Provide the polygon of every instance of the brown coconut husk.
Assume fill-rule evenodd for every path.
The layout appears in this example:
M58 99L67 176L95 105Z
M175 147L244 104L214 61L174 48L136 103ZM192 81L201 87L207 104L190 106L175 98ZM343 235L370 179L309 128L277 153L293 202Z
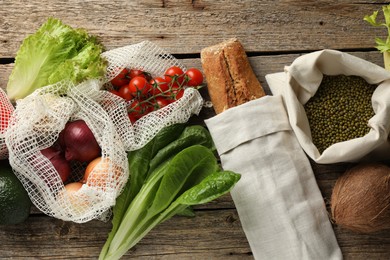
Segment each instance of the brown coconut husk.
M358 232L365 233L370 233L390 229L390 167L383 164L360 164L348 170L337 180L332 193L331 200L331 212L333 220L339 226Z

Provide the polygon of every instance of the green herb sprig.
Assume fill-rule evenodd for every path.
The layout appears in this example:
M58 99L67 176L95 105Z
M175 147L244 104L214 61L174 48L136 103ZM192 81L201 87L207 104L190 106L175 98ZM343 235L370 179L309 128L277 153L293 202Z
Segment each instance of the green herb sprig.
M375 39L376 45L377 43L376 48L381 52L386 52L390 50L390 5L388 5L382 7L382 11L384 15L385 23L377 21L377 19L379 11L375 11L370 15L366 15L363 19L373 26L377 27L382 26L386 28L387 30L387 37L385 40L381 38L377 37Z

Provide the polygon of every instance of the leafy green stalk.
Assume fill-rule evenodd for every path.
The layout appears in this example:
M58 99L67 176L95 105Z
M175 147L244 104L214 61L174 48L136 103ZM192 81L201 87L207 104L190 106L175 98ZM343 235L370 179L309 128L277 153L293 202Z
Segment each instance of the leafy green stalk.
M139 191L147 177L147 174L150 170L150 162L156 155L159 151L168 145L176 140L180 139L180 137L185 128L185 124L175 124L164 128L148 143L141 149L134 151L128 152L128 157L129 169L131 169L131 180L128 186L130 186L128 192L122 195L127 197L127 201L126 205L129 205L131 201Z
M185 126L184 124L175 124L164 128L148 143L141 149L129 152L128 157L129 168L131 172L129 180L121 194L117 199L116 204L113 209L113 224L112 229L102 250L102 255L106 251L119 227L119 225L122 221L124 215L130 204L143 185L149 170L149 162L157 153L161 149L178 138L184 130Z
M127 233L123 232L117 234L112 241L111 246L112 250L116 250L125 239L127 237L131 237L128 233L136 232L136 230L142 226L137 221L142 216L142 221L147 221L164 210L173 200L177 194L182 188L186 181L192 174L196 174L201 166L206 171L210 170L215 172L216 161L213 165L213 155L211 158L207 156L208 149L201 146L191 146L178 154L165 167L157 169L151 176L142 188L127 211L119 230L127 230ZM147 198L152 195L154 195L151 205ZM157 190L152 194L152 190L157 186ZM201 153L206 151L206 156Z
M49 18L35 33L25 38L18 51L15 60L15 65L9 78L7 86L7 94L11 100L23 98L31 93L35 90L44 86L52 84L62 80L67 80L74 83L78 83L86 79L102 77L106 69L106 61L102 59L100 55L103 50L103 46L98 43L96 38L89 35L85 30L79 29L74 29L57 19Z
M184 193L177 199L165 210L160 214L149 220L144 220L139 226L136 232L132 232L130 238L129 236L124 244L113 254L108 256L108 259L118 259L125 254L128 250L134 246L148 233L157 225L169 219L189 206L207 203L230 191L236 182L240 179L240 175L229 171L223 172L216 172L210 175L200 183Z
M128 152L128 158L130 173L130 179L121 194L117 199L116 204L113 209L113 227L103 248L102 253L108 249L108 247L112 240L114 235L117 231L125 213L133 199L140 190L146 179L153 173L155 169L161 166L161 164L165 163L176 153L194 144L202 144L210 148L215 148L210 135L204 127L198 126L186 126L183 124L175 124L164 128L147 144L141 149L134 151ZM180 214L190 216L194 216L189 208L183 210Z
M129 207L119 227L110 244L100 255L100 259L118 259L124 254L158 224L166 220L190 206L208 202L228 192L241 177L236 173L219 171L219 167L216 159L210 149L200 145L193 145L180 152L161 167L157 168L141 189Z

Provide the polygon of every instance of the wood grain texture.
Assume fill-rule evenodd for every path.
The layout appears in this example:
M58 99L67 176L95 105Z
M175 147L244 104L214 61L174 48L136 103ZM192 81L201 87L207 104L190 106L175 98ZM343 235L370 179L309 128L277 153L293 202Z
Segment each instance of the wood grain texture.
M213 202L196 207L197 217L193 219L175 217L169 221L159 226L149 234L132 250L124 258L161 259L252 259L249 246L244 235L232 200L230 195L226 195ZM10 227L0 227L0 258L6 258L23 259L29 256L39 259L67 259L71 258L86 259L95 259L101 248L110 229L110 223L105 223L94 221L84 224L77 224L65 222L45 216L34 208L32 214L26 223ZM368 235L356 234L340 228L334 225L336 235L345 259L388 259L390 255L390 232ZM272 55L251 56L249 59L254 70L262 85L268 90L264 75L282 71L285 66L290 64L302 54L280 54ZM321 165L311 162L318 184L328 208L333 186L337 179L351 164ZM383 67L382 55L374 50L370 52L349 52L354 55L370 61ZM14 64L2 64L0 68L0 85L3 89ZM213 109L204 107L199 116L192 118L190 122L203 124L203 120L215 115ZM180 60L188 67L201 68L200 58ZM200 91L207 101L207 87Z
M201 49L232 37L238 37L243 44L256 75L265 89L270 94L265 78L266 74L283 71L285 65L289 65L299 56L312 51L327 48L343 50L383 67L382 55L373 49L375 37L385 37L386 31L382 28L373 28L363 21L364 15L369 14L385 5L386 1L347 0L303 1L286 0L272 1L225 1L201 0L183 1L161 0L130 1L72 0L67 1L51 0L36 0L24 1L0 0L0 87L4 89L13 66L11 62L24 37L32 33L50 16L58 17L71 26L84 28L101 39L103 44L110 49L146 40L150 40L180 58L187 67L201 68L199 54ZM195 208L198 217L192 218L175 217L154 229L134 248L123 259L253 259L230 194L217 200ZM0 227L0 259L96 259L111 227L110 223L94 221L83 224L70 223L48 217L33 207L31 217L23 224L12 226ZM333 225L336 235L345 259L390 259L390 231L367 235L356 234ZM333 186L338 177L348 168L350 164L320 165L311 162L321 192L328 207ZM190 122L204 124L203 120L216 115L211 107L204 107L199 115L192 118ZM200 90L204 98L208 101L207 87Z
M34 32L50 16L59 18L71 26L85 28L91 33L99 37L104 45L109 49L147 40L155 42L172 53L199 53L202 48L218 43L231 37L238 37L246 47L248 52L283 52L315 50L326 48L341 49L373 48L375 36L385 36L386 32L383 28L373 28L362 20L364 16L381 7L386 1L338 1L334 0L318 1L294 1L290 0L270 1L224 1L206 0L184 1L158 0L134 1L81 1L77 0L61 1L57 0L45 1L36 0L24 1L2 0L0 11L0 57L14 57L24 37Z
M161 224L150 233L123 257L123 259L137 258L148 259L162 258L167 259L238 259L251 258L251 252L240 225L239 219L234 209L229 210L207 211L198 211L197 216L193 218L175 217ZM37 215L29 218L24 224L0 228L0 259L97 259L111 226L110 223L104 223L97 220L82 224L66 222L41 215Z

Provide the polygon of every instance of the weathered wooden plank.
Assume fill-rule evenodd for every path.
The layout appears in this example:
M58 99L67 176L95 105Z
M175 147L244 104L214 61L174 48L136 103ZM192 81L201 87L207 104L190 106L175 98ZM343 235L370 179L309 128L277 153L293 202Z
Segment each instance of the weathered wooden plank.
M272 73L281 72L283 71L284 67L290 65L295 59L301 55L305 55L304 54L288 54L256 56L252 56L249 58L254 71L261 83L267 90L269 93L268 85L265 79L265 75ZM380 66L383 66L383 62L382 55L377 51L372 51L370 52L348 52L351 54L369 61ZM0 88L5 89L7 84L8 78L11 73L13 67L13 63L9 64L0 64ZM182 62L187 68L194 67L201 69L200 58L194 59L181 59Z
M146 40L152 41L167 49L170 53L198 53L204 47L214 44L231 37L238 37L245 45L249 52L284 52L314 50L326 48L342 49L373 48L375 36L385 36L386 32L383 28L373 28L363 21L364 15L369 14L387 2L383 1L338 1L334 0L318 1L293 1L289 0L273 1L221 1L207 0L185 1L158 0L136 1L82 1L76 0L64 1L54 0L48 1L32 0L27 2L23 1L2 0L0 11L0 57L14 57L23 38L34 31L50 16L59 18L71 26L85 28L91 33L98 36L106 47L110 49Z
M194 258L198 259L211 258L220 259L230 257L234 259L251 258L250 251L243 233L230 195L226 195L214 202L196 208L199 215L196 219L187 219L176 217L154 230L133 250L128 254L126 258L140 257L148 259L156 258L181 259ZM97 221L81 224L67 223L47 217L35 210L32 215L26 223L17 226L0 228L0 247L1 257L14 257L18 259L30 256L42 259L64 258L68 259L74 257L83 259L95 258L100 250L111 224ZM335 232L341 248L346 259L388 259L390 255L390 232L368 235L355 234L334 225ZM251 63L257 76L265 87L267 86L264 76L269 73L282 71L285 66L291 64L300 54L283 54L281 55L267 55L250 57ZM318 165L313 163L312 165L320 188L326 203L328 203L334 183L338 177L350 165L346 164L330 165ZM383 65L381 53L373 52L353 52L352 54L370 61L381 66ZM0 82L2 88L14 64L0 65ZM183 63L188 67L201 67L199 59L183 59ZM199 117L199 121L214 115L210 107ZM226 238L225 233L229 234Z
M251 253L242 230L235 210L214 210L212 211L198 211L196 218L175 217L152 230L138 245L127 253L125 259L140 257L147 259L159 258L170 259L223 259L227 258L236 259L252 259ZM0 228L0 237L2 242L0 246L1 258L6 259L10 258L17 259L33 258L38 259L96 259L110 229L110 223L104 223L97 220L82 224L67 222L39 215L29 218L25 223L19 225L3 227ZM368 235L352 233L338 227L334 227L337 238L345 259L388 259L390 251L390 233L385 231L380 233Z
M0 64L0 88L5 89L6 89L7 84L9 76L10 75L14 64Z
M352 232L342 229L338 227L334 227L335 233L338 240L339 245L343 253L344 259L349 260L355 260L375 259L384 260L390 258L390 232L386 231L374 234L360 234Z
M228 258L235 259L252 259L251 252L240 225L236 210L219 210L217 211L199 211L195 218L174 217L153 230L135 247L127 253L124 259L140 257L144 259L160 258L175 259L224 259ZM24 259L28 258L45 259L97 259L111 226L110 223L95 221L82 224L76 224L42 216L31 217L24 223L20 225L10 226L0 228L0 258Z

